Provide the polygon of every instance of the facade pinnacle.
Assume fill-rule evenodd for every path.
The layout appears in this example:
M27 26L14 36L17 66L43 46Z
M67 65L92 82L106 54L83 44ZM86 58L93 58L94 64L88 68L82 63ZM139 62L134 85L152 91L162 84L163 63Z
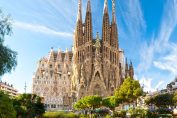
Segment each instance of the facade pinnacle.
M103 10L104 14L107 13L108 13L108 1L106 0L104 2L104 12Z
M88 0L87 7L87 12L91 12L91 5L90 0Z
M80 20L82 21L82 0L78 0L78 12L77 21Z
M115 23L116 23L115 8L115 0L112 0L112 22Z

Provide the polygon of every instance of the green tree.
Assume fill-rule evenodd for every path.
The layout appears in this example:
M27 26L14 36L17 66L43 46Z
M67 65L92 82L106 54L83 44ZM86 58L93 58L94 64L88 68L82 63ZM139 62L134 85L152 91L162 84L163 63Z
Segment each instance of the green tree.
M177 92L176 90L173 96L173 102L176 107L177 105Z
M17 53L11 50L11 49L4 45L4 40L6 35L10 35L12 33L11 20L9 16L5 16L0 9L0 76L6 73L7 72L11 72L12 69L16 69L15 68L17 64L16 58L17 54Z
M86 108L87 108L86 104L85 104L83 99L80 99L79 101L74 104L74 108L78 110L82 110Z
M87 107L92 109L99 108L101 105L102 97L98 96L99 95L95 95L93 96L88 96L84 97L85 103Z
M15 118L16 114L14 107L13 109L13 105L12 101L7 94L6 94L1 91L0 92L0 118Z
M140 85L138 80L135 80L129 77L125 79L123 83L120 87L120 88L115 91L115 97L122 101L122 102L126 102L131 103L135 101L133 100L135 100L144 93L143 92L143 91Z
M102 105L109 108L114 111L115 107L119 104L119 100L118 99L117 100L115 96L112 96L108 97L102 100Z
M153 104L157 106L159 108L168 108L169 106L173 106L173 94L165 93L167 94L158 94L154 96L147 99L146 102L148 105Z
M96 95L94 96L86 96L82 98L75 103L74 108L79 109L77 110L81 110L87 108L94 110L92 109L99 108L101 105L102 97Z
M41 117L42 115L45 111L43 103L41 103L41 98L38 96L34 94L24 94L17 96L17 97L14 101L14 107L16 108L17 116L18 117L32 118L36 116L37 117Z

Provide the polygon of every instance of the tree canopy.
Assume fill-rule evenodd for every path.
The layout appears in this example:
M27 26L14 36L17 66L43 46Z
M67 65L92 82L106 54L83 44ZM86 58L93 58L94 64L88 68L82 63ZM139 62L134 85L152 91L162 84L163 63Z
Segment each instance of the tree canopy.
M177 90L174 94L173 99L174 105L177 106Z
M120 100L118 99L114 96L109 96L111 97L108 97L102 100L102 105L111 109L112 110L114 110L117 105L119 104Z
M173 101L174 97L173 99L173 94L167 93L165 94L158 94L154 96L150 97L146 100L146 102L148 105L153 104L160 108L160 107L167 108L169 106L173 106Z
M135 80L129 77L125 79L123 83L120 87L120 88L116 90L115 94L115 98L116 97L124 102L132 102L138 97L142 95L143 91L140 85L138 80Z
M10 35L12 32L12 27L11 20L9 16L5 16L0 9L0 76L1 76L6 73L9 72L11 72L12 69L16 69L15 68L17 64L17 60L16 59L17 53L11 50L11 49L4 45L4 40L6 35Z
M44 105L45 104L41 103L41 98L38 96L34 94L23 94L18 96L17 96L14 101L14 106L16 110L17 114L17 116L25 116L27 118L35 117L36 116L40 116L45 112Z
M94 96L86 96L82 98L76 103L75 102L74 108L79 110L87 108L92 109L99 108L101 105L102 97L96 95Z
M7 94L6 94L1 91L0 92L0 118L15 118L16 117L16 113L14 107L13 109L13 105L12 101Z

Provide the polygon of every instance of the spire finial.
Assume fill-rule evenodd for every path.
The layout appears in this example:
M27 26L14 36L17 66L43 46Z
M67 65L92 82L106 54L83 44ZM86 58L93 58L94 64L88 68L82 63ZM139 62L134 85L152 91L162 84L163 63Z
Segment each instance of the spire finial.
M99 37L99 33L97 31L96 38L95 47L100 47L101 46Z
M78 0L78 12L77 21L80 20L82 20L82 0Z
M91 12L91 5L90 0L88 0L87 7L87 12Z
M116 21L115 12L115 0L112 0L112 21L115 22Z
M68 52L68 48L66 48L66 54Z
M51 54L53 51L53 47L51 47Z
M27 85L26 84L26 80L25 82L25 87L24 85L25 95L26 93Z
M61 48L60 49L59 47L58 52L61 52Z
M108 13L108 1L106 0L104 2L104 11L102 12L107 13Z
M99 40L99 33L97 32L96 36L96 40Z

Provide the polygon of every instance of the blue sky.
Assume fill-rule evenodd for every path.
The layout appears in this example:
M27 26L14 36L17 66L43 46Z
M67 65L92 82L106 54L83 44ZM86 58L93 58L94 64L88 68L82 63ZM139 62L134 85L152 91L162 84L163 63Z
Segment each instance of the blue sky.
M167 83L173 80L177 72L177 0L116 0L116 12L119 36L119 44L122 49L124 49L126 57L133 62L135 69L135 78L140 80L140 84L144 84L144 89L150 91L154 91L158 89L165 88ZM6 14L10 14L13 19L13 33L11 37L7 36L6 38L5 45L18 52L18 65L16 69L10 73L6 74L2 77L2 80L14 85L20 92L24 92L25 80L27 83L27 92L31 92L31 88L33 72L35 72L37 66L37 62L41 57L46 56L52 46L56 51L60 48L63 50L70 49L73 41L73 32L75 27L77 12L77 0L5 0L0 0L0 7ZM92 8L92 16L93 20L94 36L97 31L101 33L104 0L91 0ZM82 15L84 20L87 0L83 0L83 10ZM108 0L110 19L111 17L111 0Z

